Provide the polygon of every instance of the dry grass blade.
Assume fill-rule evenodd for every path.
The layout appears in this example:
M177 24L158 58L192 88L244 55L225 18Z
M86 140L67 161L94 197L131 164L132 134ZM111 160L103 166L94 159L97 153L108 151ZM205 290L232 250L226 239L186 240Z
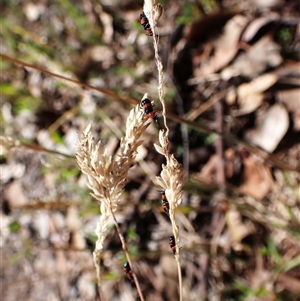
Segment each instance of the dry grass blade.
M132 104L136 104L136 100L132 98L128 97L124 98L117 94L111 90L108 90L97 87L95 87L86 83L82 82L72 78L69 78L60 74L55 73L36 65L25 62L9 56L4 54L0 53L0 57L6 60L16 64L36 70L38 70L43 73L49 75L50 75L56 78L59 78L68 82L74 83L80 86L84 87L88 89L95 90L107 96L122 102Z

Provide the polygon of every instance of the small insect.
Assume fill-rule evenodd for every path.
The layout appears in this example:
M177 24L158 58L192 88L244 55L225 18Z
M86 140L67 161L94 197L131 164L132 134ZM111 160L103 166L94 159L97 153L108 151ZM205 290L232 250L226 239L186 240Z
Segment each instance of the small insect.
M170 236L169 239L169 244L171 249L174 255L176 253L176 249L175 238L174 236Z
M170 210L168 199L167 201L166 195L164 190L162 190L158 192L161 192L161 202L163 210L168 214L169 214L169 208Z
M123 269L125 274L128 279L132 281L133 279L133 275L131 269L131 268L128 262L125 262L123 266Z
M147 35L152 36L153 36L153 34L149 21L144 12L143 11L140 15L140 23L143 27L146 32Z
M146 98L142 100L140 104L141 109L143 109L145 114L147 114L149 118L150 118L156 121L157 122L158 120L156 112L153 111L153 106L150 99Z

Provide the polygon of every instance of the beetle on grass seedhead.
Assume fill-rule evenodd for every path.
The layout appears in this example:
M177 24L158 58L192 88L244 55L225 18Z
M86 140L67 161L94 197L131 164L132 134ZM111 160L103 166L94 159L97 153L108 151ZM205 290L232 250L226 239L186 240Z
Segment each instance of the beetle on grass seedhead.
M175 238L173 235L169 237L169 244L171 249L174 255L176 252L176 247Z
M144 113L148 115L148 117L152 119L157 122L158 120L156 112L154 112L152 103L150 99L146 98L142 100L140 104L141 109L145 112Z
M140 23L143 27L145 31L148 36L153 36L153 34L149 21L144 12L143 11L140 15Z
M163 210L168 214L169 214L169 210L170 208L169 203L166 197L165 191L163 190L158 190L161 194L161 202Z

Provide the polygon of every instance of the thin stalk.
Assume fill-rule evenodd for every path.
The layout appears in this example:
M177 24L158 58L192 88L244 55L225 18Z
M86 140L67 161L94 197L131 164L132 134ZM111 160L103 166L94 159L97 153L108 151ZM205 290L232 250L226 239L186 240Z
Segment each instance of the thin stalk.
M125 240L121 232L121 230L118 224L115 216L111 207L111 203L109 200L110 208L110 212L112 216L118 233L120 240L122 244L122 247L126 256L128 262L130 266L133 277L137 290L139 296L141 301L143 301L145 300L137 277L134 270L130 256L128 250Z
M101 281L100 266L100 261L98 261L94 263L95 265L96 271L97 281L97 285L98 293L99 301L101 301L102 300L101 295Z
M179 239L179 230L178 226L175 221L175 214L173 206L171 204L169 215L172 226L173 234L175 238L176 248L175 259L177 264L178 274L179 294L180 301L184 300L183 299L183 295L182 276L181 263Z
M164 96L164 75L162 62L158 51L159 43L155 33L155 22L154 18L153 11L158 9L158 5L153 1L152 4L156 4L156 7L151 8L149 12L151 21L150 24L153 24L153 41L155 56L155 60L157 68L158 74L158 95L163 109L162 114L164 121L165 133L161 131L163 143L162 148L160 153L164 155L166 159L169 173L168 175L171 186L166 188L173 189L177 179L178 183L183 182L183 173L178 172L181 168L176 159L172 159L169 150L169 141L168 137L169 133L169 128L167 124L167 116L165 103ZM172 198L169 199L170 205L170 210L169 215L172 226L172 229L175 240L176 246L176 251L175 258L177 263L179 288L179 295L180 301L184 300L183 299L182 277L180 256L179 245L179 229L175 221L175 208L181 203L181 199L178 199L178 195L172 193ZM176 179L176 173L178 177ZM162 144L162 140L160 143Z
M179 247L176 248L176 254L177 252L179 253L175 255L175 258L177 263L178 275L179 291L180 301L183 301L183 291L182 278L181 263L179 251Z

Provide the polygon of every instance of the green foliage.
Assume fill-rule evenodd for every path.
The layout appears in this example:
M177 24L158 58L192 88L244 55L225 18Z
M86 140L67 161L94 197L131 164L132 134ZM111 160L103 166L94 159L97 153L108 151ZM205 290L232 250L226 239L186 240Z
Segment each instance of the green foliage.
M102 279L105 281L114 281L118 279L119 278L124 276L123 273L118 273L110 271L103 273ZM120 268L120 272L122 269L123 268Z
M8 226L11 233L16 233L20 231L21 227L21 226L18 221L14 221L10 223L9 226Z
M12 254L10 258L9 259L10 264L15 264L17 263L25 257L24 253L18 253L20 252Z
M292 180L291 173L287 171L283 171L283 174L285 182L288 186L292 186L293 184L292 185Z
M57 10L65 9L66 11L64 15L69 16L67 17L76 20L76 26L77 30L79 30L85 28L89 26L89 22L88 21L81 11L70 2L71 1L65 0L60 0L58 4L58 1L56 4Z
M2 59L1 58L0 65L0 70L1 72L6 71L8 72L11 71L11 63ZM0 21L1 23L1 19L0 17ZM4 74L2 73L1 73L2 75Z
M183 10L179 17L178 17L176 21L181 24L188 24L192 22L195 17L195 7L194 3L190 2L188 2L183 6Z
M52 48L47 44L43 43L43 39L42 39L33 32L27 31L24 27L20 26L12 21L7 19L4 19L2 24L5 29L5 39L10 44L10 48L18 52L22 49L22 56L27 55L33 63L35 61L39 58L35 54L44 54L54 59L54 52Z
M216 8L215 1L209 0L203 0L201 1L205 11L208 11L206 12L214 10Z
M277 39L278 43L282 45L284 48L289 46L292 43L293 39L293 33L291 28L286 26L285 26L283 27L282 27L277 31L275 35L275 39Z
M94 232L94 230L92 233L88 233L87 235L87 239L93 244L95 244L97 240L97 236L96 235Z
M210 144L217 140L219 137L219 135L214 133L212 134L210 134L206 136L204 140L205 144L209 145Z
M14 96L20 93L20 90L9 83L1 83L0 86L1 95L4 96Z
M240 291L241 295L240 294L239 300L246 300L250 297L263 297L267 295L268 293L268 291L263 287L260 288L256 290L253 290L251 287L250 288L248 283L243 283L243 282L239 280L235 280L234 283L235 288L239 291Z
M127 231L126 230L129 239L133 240L137 239L137 235L136 231L132 228L128 228Z
M129 227L126 231L127 235L128 235L126 241L129 250L129 254L133 257L135 257L139 255L139 249L138 249L136 241L138 240L138 236L135 229Z
M101 34L100 29L96 27L91 25L86 15L84 15L82 11L79 10L77 6L74 6L72 2L67 0L62 0L55 3L56 11L63 16L64 19L67 15L68 24L74 24L74 26L70 26L66 25L66 29L69 35L74 35L77 39L79 38L83 42L87 44L93 44L101 42Z
M58 132L56 131L51 133L51 137L54 141L55 143L59 144L63 144L64 141L62 135Z
M267 241L267 246L262 248L261 249L261 254L265 256L269 256L277 263L279 263L281 261L281 257L279 253L276 245L274 241L270 238Z
M280 26L278 30L275 33L274 40L280 45L282 49L282 53L284 58L293 60L298 61L299 59L299 51L295 42L295 35L297 35L297 31L296 27L286 26Z
M32 113L36 112L36 110L40 107L41 103L41 100L36 98L29 94L28 90L26 89L18 88L12 84L10 83L1 83L0 85L0 89L2 97L3 97L2 101L9 101L12 105L12 112L15 116L16 115L21 112L21 111L26 110Z
M176 19L177 22L181 24L189 24L194 20L200 16L201 16L201 13L199 9L195 4L194 2L185 2L182 9L180 16ZM207 12L214 11L212 10L216 9L215 1L207 0L203 0L202 2L201 0L201 5L204 11Z
M300 255L297 256L293 258L289 261L283 266L283 271L286 272L295 268L299 266L300 266Z
M27 257L31 254L33 250L32 243L31 241L23 241L23 243L22 247L19 252L16 252L12 254L9 258L9 264L16 264L20 262L23 259Z
M89 190L86 190L86 195L88 195L90 196L86 197L83 197L82 199L83 201L80 207L80 215L81 217L90 216L99 215L99 205L95 200L91 200L91 197L89 194ZM89 198L88 202L87 199L87 198Z
M130 77L136 80L139 80L139 77L136 72L136 67L132 68L125 66L115 66L117 67L113 67L113 69L116 75L119 76L123 76Z
M267 244L267 246L261 249L261 253L265 256L269 256L272 261L274 261L273 274L274 277L278 274L282 272L287 272L292 269L297 268L295 267L300 266L300 257L299 255L293 258L286 262L280 253L274 241L270 238L269 237Z
M64 181L71 179L69 178L73 178L79 175L80 173L79 169L75 167L74 168L66 169L62 169L61 172L61 176L63 180L66 180Z
M13 113L16 114L24 110L27 110L33 113L38 109L41 103L42 102L38 99L30 95L26 95L26 93L19 91L20 93L17 99L14 103L13 108Z
M182 146L178 146L176 149L176 157L179 157L183 155L184 153L184 148Z
M194 209L189 206L181 206L179 207L178 207L177 211L182 213L183 214L188 214L194 211Z

